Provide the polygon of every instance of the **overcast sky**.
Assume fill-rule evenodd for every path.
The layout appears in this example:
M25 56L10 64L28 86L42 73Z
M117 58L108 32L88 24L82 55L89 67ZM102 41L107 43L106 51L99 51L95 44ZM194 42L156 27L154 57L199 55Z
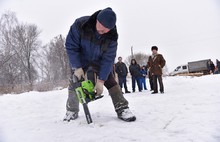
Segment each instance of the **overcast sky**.
M66 36L72 23L79 17L92 14L96 11L110 6L117 13L117 25L119 36L119 43L117 56L127 57L130 53L132 45L135 53L142 52L147 54L151 54L151 46L155 45L159 47L159 52L165 57L170 72L172 70L177 66L191 61L203 59L212 59L215 64L215 59L220 59L220 0L64 0L60 1L50 0L0 0L0 14L4 13L7 9L16 12L19 21L36 24L42 32L40 38L44 44L48 43L54 37L60 34Z

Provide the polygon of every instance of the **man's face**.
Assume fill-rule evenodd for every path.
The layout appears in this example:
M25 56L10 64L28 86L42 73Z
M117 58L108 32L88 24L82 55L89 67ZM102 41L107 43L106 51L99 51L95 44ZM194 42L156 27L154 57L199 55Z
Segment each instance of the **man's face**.
M118 58L118 61L121 62L122 62L122 58Z
M101 35L106 33L110 31L111 30L105 27L97 20L96 24L96 28L97 32Z
M153 49L155 50L152 50L153 55L154 54L157 54L157 50Z

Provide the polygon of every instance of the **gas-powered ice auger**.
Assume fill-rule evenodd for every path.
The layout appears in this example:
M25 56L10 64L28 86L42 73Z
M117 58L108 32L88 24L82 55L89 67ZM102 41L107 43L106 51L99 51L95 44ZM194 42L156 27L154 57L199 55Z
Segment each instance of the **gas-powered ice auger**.
M90 114L89 109L87 104L92 101L102 98L104 96L96 96L96 93L94 91L94 86L92 82L93 81L88 80L80 82L79 88L78 86L75 90L77 95L77 97L79 101L83 106L84 111L86 118L88 124L92 123L92 119Z

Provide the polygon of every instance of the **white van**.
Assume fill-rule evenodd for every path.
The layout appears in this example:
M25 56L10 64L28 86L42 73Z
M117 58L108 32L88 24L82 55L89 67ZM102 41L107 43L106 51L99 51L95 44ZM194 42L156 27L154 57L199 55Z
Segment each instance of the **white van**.
M188 65L181 65L177 67L174 71L169 74L172 76L176 76L174 75L182 74L189 73Z

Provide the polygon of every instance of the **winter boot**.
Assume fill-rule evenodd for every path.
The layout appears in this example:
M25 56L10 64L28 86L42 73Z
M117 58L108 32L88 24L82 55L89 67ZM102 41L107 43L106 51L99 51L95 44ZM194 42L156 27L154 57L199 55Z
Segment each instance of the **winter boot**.
M123 120L126 121L135 121L136 118L131 112L128 108L128 102L124 97L119 86L120 85L117 85L113 86L113 87L109 89L109 93L112 99L113 104L115 108L116 113L117 111L118 118Z
M125 93L132 93L126 89L125 88Z
M136 118L132 112L131 112L129 108L125 108L127 109L122 109L117 112L118 118L125 121L129 122L137 120L136 119Z
M125 91L125 93L132 93L129 91Z
M65 116L63 120L64 121L68 121L69 123L70 120L74 120L78 118L78 112L67 111Z

